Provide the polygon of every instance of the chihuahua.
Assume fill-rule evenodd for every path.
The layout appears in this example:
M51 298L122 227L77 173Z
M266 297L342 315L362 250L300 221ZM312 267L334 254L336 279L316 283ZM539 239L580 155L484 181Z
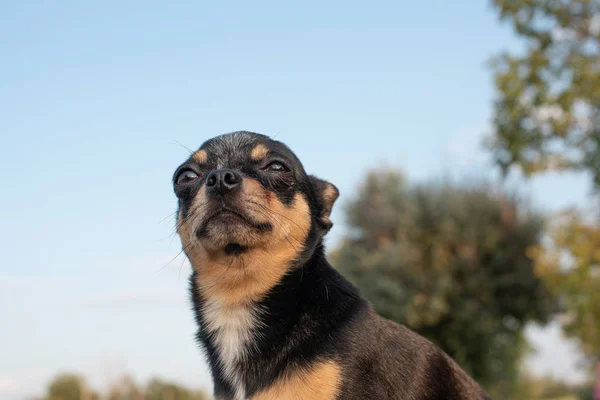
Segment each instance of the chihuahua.
M217 400L343 400L388 399L418 400L489 399L482 389L447 354L427 340L403 326L377 315L368 301L361 297L360 291L328 263L322 239L332 226L330 214L339 192L333 184L306 173L299 159L287 146L264 135L242 131L222 135L207 141L176 170L173 179L174 190L178 199L177 230L193 271L190 280L192 302L198 327L197 338L207 357L214 384L214 395Z

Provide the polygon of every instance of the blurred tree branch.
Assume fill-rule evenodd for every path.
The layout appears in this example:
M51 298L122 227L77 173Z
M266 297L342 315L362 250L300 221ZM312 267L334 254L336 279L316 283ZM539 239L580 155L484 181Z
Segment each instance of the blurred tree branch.
M524 52L516 54L502 54L494 62L497 97L494 110L494 132L488 144L499 166L507 173L512 166L519 166L527 176L551 169L560 170L569 169L584 170L590 173L597 188L600 184L600 2L593 0L492 0L503 20L509 21L526 46Z

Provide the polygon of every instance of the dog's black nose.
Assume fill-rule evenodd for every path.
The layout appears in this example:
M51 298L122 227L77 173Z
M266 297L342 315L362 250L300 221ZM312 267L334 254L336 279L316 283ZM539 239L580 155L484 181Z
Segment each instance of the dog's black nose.
M216 193L224 195L234 190L240 186L242 181L242 176L234 170L228 169L221 169L213 171L207 176L206 181L206 187L209 192Z

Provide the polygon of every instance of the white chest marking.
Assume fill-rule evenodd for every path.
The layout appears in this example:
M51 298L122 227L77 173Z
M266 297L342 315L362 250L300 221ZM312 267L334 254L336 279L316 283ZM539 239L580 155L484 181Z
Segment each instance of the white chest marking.
M203 314L206 326L205 329L213 338L216 349L218 354L221 367L226 379L234 388L236 400L245 400L245 388L243 382L236 366L237 362L245 357L252 334L257 323L256 313L251 307L245 306L224 306L216 300L208 300L203 307Z

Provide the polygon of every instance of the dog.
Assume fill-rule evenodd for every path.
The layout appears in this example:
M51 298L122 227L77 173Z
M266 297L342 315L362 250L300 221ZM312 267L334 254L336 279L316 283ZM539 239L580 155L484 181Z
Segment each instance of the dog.
M379 316L356 288L328 263L322 237L333 227L329 216L339 194L336 186L306 173L301 162L287 146L264 135L242 131L218 136L207 141L176 170L173 177L174 190L178 200L177 229L184 251L192 266L190 289L194 314L199 327L197 338L207 357L214 384L214 397L218 400L256 400L489 399L482 389L446 354L427 340L403 326Z

